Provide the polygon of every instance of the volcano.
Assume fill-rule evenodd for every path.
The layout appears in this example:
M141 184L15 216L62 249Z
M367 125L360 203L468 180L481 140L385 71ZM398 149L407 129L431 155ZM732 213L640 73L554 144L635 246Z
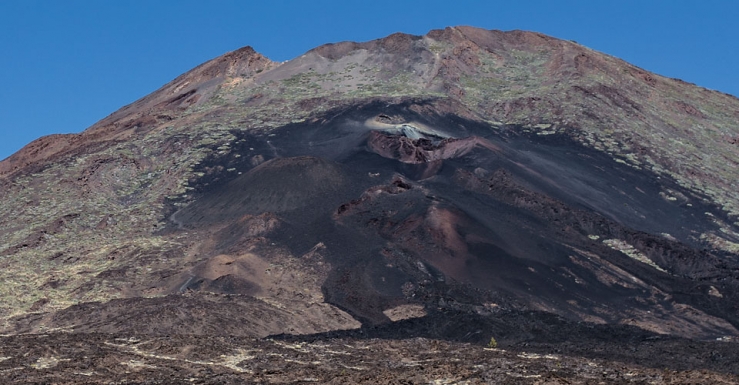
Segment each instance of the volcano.
M302 381L300 375L326 383L342 369L353 371L349 382L371 382L369 364L351 363L358 356L382 366L386 377L425 382L440 378L428 366L411 379L366 352L328 358L329 365L264 367L243 345L284 358L299 351L304 360L324 361L326 346L339 345L401 351L393 360L422 359L414 346L434 343L440 352L458 352L470 360L464 370L446 368L446 374L468 371L467 379L493 375L484 355L498 345L516 353L505 360L531 361L536 353L550 361L536 370L552 373L555 358L572 366L556 377L588 382L594 368L627 366L643 380L664 366L677 373L674 381L739 381L735 343L739 337L739 127L739 99L655 74L577 44L532 32L453 27L418 36L397 33L371 42L326 44L284 63L273 62L246 46L196 67L150 95L123 108L79 134L40 138L0 163L0 273L2 277L0 370L13 380L64 381L140 381L147 376L183 380L194 373L213 383L269 380L269 372L286 374L280 381ZM513 367L507 375L528 384L532 379ZM118 361L117 369L107 367L104 356Z

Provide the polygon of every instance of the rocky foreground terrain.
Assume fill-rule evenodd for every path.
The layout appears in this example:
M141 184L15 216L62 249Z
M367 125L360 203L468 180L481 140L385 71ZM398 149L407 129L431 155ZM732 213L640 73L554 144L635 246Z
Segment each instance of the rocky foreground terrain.
M0 375L9 383L738 383L739 364L739 99L661 76L573 43L530 32L453 27L419 36L396 34L372 42L327 44L285 63L274 63L247 46L209 61L78 134L42 137L0 163Z
M724 343L705 343L654 339L640 340L624 334L622 340L595 343L586 347L578 343L536 343L492 349L472 344L419 337L386 339L361 337L307 338L296 340L203 336L143 336L139 338L112 334L57 334L42 336L23 335L3 338L3 354L14 355L0 364L5 383L164 384L194 383L203 384L299 383L342 384L646 384L737 384L739 380L735 346Z

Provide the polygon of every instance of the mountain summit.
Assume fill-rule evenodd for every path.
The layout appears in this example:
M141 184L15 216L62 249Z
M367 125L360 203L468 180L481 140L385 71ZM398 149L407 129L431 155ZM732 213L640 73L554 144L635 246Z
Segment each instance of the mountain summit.
M739 337L739 146L739 99L655 74L577 44L536 33L453 27L418 36L399 33L365 43L344 42L320 46L290 61L276 64L247 46L206 62L80 133L40 138L0 163L0 276L4 282L0 305L3 332L10 335L62 330L81 336L96 333L154 336L180 335L261 337L282 335L403 337L409 335L459 342L488 343L492 336L504 344L588 338L597 327L606 335L670 336L729 341Z

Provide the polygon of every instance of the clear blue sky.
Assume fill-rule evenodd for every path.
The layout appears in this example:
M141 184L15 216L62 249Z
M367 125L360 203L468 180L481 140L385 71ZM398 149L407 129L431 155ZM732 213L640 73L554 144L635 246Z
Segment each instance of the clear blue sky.
M404 1L303 0L232 1L148 0L135 1L79 0L0 0L0 159L7 157L35 138L46 134L79 132L121 107L153 91L180 74L209 59L249 44L272 60L288 60L320 44L345 40L366 41L396 32L423 34L431 29L457 25L466 25L505 30L520 29L537 31L561 38L573 40L597 50L619 57L651 71L739 96L739 1L631 0L605 1L446 0Z

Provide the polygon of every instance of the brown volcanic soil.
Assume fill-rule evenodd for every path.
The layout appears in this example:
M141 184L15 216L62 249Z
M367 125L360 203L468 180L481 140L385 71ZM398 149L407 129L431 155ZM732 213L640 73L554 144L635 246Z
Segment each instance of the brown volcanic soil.
M194 295L186 293L155 298L135 298L116 300L104 303L86 303L73 306L45 317L37 315L16 319L17 333L26 333L43 325L78 333L120 333L155 335L181 334L190 335L220 335L262 337L287 332L295 334L307 334L359 327L355 321L342 312L323 304L308 306L303 302L282 300L279 307L250 296L219 295L213 294ZM244 291L232 282L226 282L231 276L222 276L220 289L230 284L230 289Z

